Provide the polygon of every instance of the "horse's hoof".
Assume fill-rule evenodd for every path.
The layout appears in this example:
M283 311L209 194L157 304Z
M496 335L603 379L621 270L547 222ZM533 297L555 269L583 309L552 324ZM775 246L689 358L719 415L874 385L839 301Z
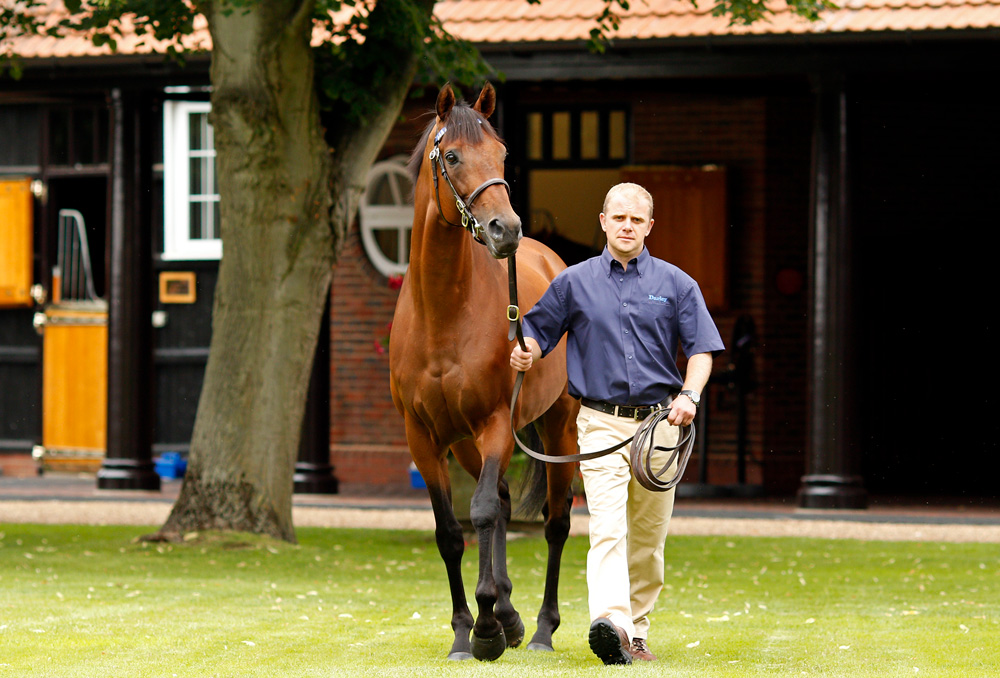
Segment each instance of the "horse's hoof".
M514 648L518 647L524 639L525 627L519 615L515 623L509 626L505 626L503 629L506 640L507 647Z
M457 651L449 654L447 658L450 661L463 661L473 659L473 655L471 653L462 651Z
M477 636L474 631L471 638L472 650L473 655L477 660L484 661L493 661L499 658L505 650L507 645L505 636L502 628L500 632L496 637L484 639Z
M538 642L532 642L527 645L527 649L531 651L550 652L554 652L554 648L550 645Z

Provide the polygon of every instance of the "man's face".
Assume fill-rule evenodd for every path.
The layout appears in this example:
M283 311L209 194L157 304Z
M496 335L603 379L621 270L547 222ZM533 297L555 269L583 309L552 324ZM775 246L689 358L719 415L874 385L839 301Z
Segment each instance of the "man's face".
M642 251L645 239L654 224L650 216L650 207L644 197L625 193L618 193L609 200L605 212L600 214L601 226L607 236L609 250L614 258L625 263L638 256Z

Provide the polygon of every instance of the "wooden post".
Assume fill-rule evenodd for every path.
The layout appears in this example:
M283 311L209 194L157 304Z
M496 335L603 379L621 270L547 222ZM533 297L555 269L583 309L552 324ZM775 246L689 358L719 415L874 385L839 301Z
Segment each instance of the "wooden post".
M152 462L152 429L154 420L151 303L152 238L150 218L152 174L150 109L145 97L116 88L111 92L113 120L112 143L112 181L110 215L110 265L109 304L107 454L97 477L97 488L102 489L160 490L160 480Z
M868 498L859 474L860 448L854 429L856 425L855 406L857 399L853 378L855 368L851 343L852 331L849 198L847 141L848 137L847 98L842 77L823 77L817 82L811 195L810 272L810 345L808 357L809 407L807 467L798 495L799 506L804 508L851 509L866 508Z

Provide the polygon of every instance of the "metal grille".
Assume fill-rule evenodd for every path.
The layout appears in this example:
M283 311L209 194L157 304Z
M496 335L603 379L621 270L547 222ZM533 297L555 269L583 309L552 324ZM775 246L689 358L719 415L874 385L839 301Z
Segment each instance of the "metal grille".
M83 215L78 210L62 209L58 215L58 244L57 265L53 272L53 287L58 291L59 301L96 301L97 297L94 283L89 248Z

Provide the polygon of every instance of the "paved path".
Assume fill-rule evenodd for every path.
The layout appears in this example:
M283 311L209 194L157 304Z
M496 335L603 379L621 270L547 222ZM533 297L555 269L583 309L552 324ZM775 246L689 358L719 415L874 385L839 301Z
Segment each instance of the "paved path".
M672 535L783 536L861 539L1000 543L1000 510L994 507L952 505L944 506L901 505L877 507L864 511L801 511L777 501L705 500L679 498L670 530ZM157 526L164 522L179 491L180 481L166 481L160 492L96 491L93 477L49 477L37 479L0 477L0 523L59 523L145 525ZM395 497L295 495L293 517L296 526L415 529L431 530L435 527L428 499L418 491ZM588 517L585 508L576 509L572 521L572 534L587 534Z

